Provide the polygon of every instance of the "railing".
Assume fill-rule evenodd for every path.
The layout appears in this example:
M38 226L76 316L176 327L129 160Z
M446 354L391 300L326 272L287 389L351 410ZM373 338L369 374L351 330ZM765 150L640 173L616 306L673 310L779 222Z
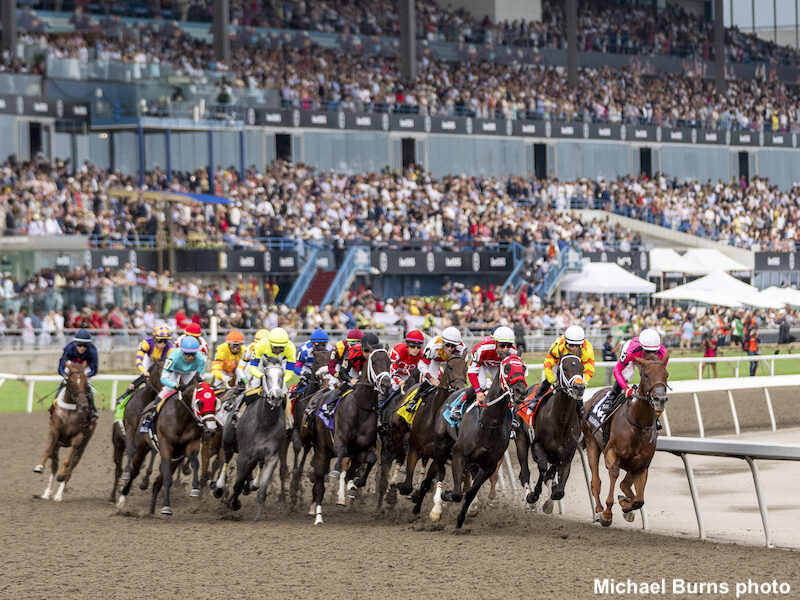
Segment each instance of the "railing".
M288 294L285 302L291 308L297 308L315 275L317 271L317 261L320 251L320 247L313 247L310 253L307 257L304 265Z
M369 247L365 246L351 246L338 270L334 279L323 300L322 305L332 304L337 306L343 294L347 291L360 267L357 258L359 253L366 253L369 257Z
M581 259L581 251L570 248L562 250L559 259L557 267L552 267L545 275L542 281L536 288L536 292L539 297L545 300L551 295L562 278L567 272L572 270L581 271L583 267Z

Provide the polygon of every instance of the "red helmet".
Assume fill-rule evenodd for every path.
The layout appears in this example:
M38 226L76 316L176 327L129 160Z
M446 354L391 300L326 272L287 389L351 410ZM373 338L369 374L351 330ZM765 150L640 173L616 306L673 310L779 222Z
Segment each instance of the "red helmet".
M196 337L202 336L202 330L199 324L191 323L186 326L185 331L186 334Z
M352 329L347 333L346 338L347 340L358 341L362 339L364 334L362 330L358 329Z
M406 342L424 343L424 337L423 333L418 330L412 330L407 333L405 338Z

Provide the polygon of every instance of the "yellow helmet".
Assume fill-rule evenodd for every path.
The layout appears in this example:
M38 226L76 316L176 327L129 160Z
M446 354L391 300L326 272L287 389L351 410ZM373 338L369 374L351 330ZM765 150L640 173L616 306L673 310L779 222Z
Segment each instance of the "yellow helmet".
M285 329L278 327L271 330L269 334L269 343L274 346L286 346L289 342L289 338L288 334Z
M269 330L265 329L259 329L255 334L254 339L255 343L263 339L268 336L269 336Z

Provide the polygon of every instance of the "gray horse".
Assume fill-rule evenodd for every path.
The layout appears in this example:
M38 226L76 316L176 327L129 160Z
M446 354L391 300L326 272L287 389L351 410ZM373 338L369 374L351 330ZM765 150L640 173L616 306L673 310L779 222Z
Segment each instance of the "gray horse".
M257 498L255 521L260 520L269 482L279 462L286 439L286 429L283 405L284 398L284 368L279 360L271 358L263 365L262 388L256 399L249 405L236 425L232 422L226 424L226 428L236 426L235 445L225 443L226 466L228 464L234 451L238 451L237 470L237 478L229 504L231 509L239 510L241 506L239 496L250 482L252 472L257 465L263 464ZM233 436L222 436L226 440Z

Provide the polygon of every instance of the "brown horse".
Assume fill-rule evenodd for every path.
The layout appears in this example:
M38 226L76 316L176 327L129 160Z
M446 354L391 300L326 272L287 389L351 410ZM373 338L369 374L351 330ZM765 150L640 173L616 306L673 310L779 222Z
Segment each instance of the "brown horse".
M112 427L112 443L114 451L115 472L113 485L110 497L110 502L115 503L120 477L123 483L130 477L130 473L137 442L137 428L145 407L154 401L162 386L160 379L164 360L156 360L151 367L144 386L137 390L124 407L124 416L122 426L115 421ZM150 454L148 467L145 476L139 486L141 490L147 489L152 471L156 454L154 450ZM126 458L126 463L123 471L123 454Z
M225 463L225 458L222 435L223 427L219 426L212 437L203 437L201 442L200 461L200 468L201 472L200 483L210 485L214 479L214 476L217 472ZM238 385L238 377L234 374L228 387L221 387L215 390L221 405L224 405L244 389ZM212 469L212 460L215 456L217 460Z
M93 433L97 423L90 418L88 398L89 383L88 378L84 371L85 365L67 362L66 367L67 373L63 398L59 395L50 418L49 439L41 463L34 468L34 472L42 474L47 460L51 459L51 472L47 486L41 498L51 499L53 479L61 483L52 500L62 502L64 490ZM70 447L70 455L58 471L58 451L60 446Z
M627 521L633 521L632 511L642 507L649 466L655 452L657 438L656 419L663 412L667 399L667 365L669 354L662 359L654 352L645 352L644 357L635 359L640 375L640 385L638 391L610 416L607 425L610 431L607 445L603 450L594 435L593 429L586 419L593 407L607 392L608 388L604 388L597 392L587 404L584 410L583 432L592 473L591 487L596 503L595 510L598 518L603 526L611 526L613 499L616 481L622 468L627 473L619 486L624 495L619 497L620 505ZM602 450L605 458L605 465L609 473L610 487L604 511L600 499L599 457ZM635 496L632 485L636 487Z
M294 401L292 407L292 413L294 421L293 427L290 431L290 439L294 452L294 461L292 471L292 480L291 485L292 499L293 503L299 498L301 477L307 457L312 447L312 442L309 435L304 436L302 427L305 416L305 411L311 398L327 390L322 388L324 375L319 373L319 369L324 369L327 374L327 366L330 352L326 350L312 352L314 357L311 375L306 388Z
M453 356L446 362L439 386L422 400L417 408L409 433L405 480L395 486L401 495L409 496L412 492L414 471L418 460L432 459L434 455L435 433L436 418L444 402L450 394L466 387L467 364L463 356ZM404 419L395 413L392 420L393 441L399 469L402 458L404 433L409 429ZM416 385L406 393L407 397L420 386Z

